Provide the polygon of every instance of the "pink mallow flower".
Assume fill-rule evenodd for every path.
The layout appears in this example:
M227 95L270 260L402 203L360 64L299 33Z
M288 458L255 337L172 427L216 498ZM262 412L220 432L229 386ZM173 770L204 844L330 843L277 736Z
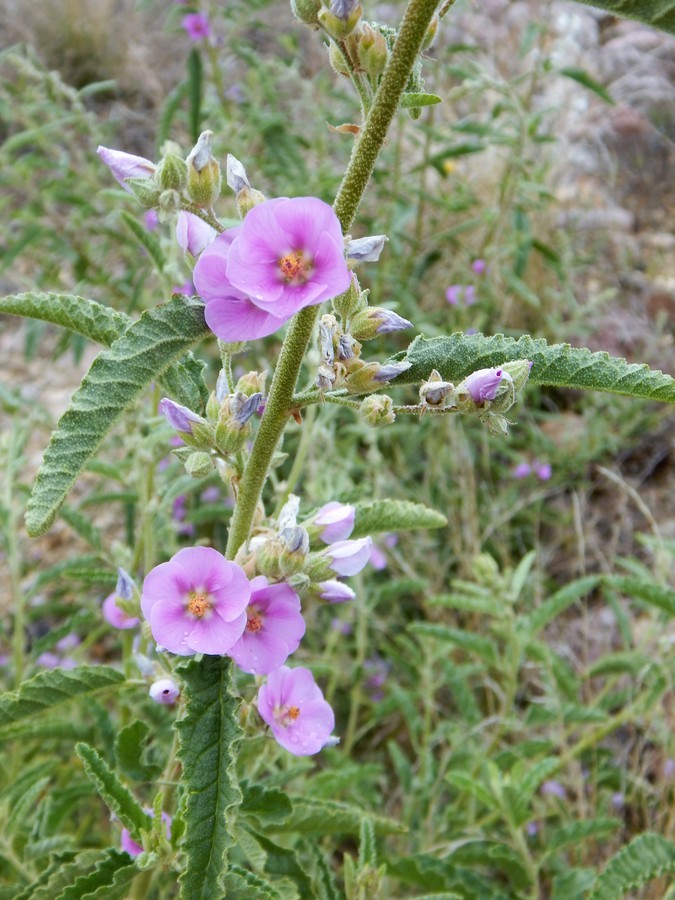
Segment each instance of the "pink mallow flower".
M149 689L149 696L157 703L164 705L173 705L180 695L180 690L176 684L170 678L163 678L154 682Z
M332 501L320 508L313 518L313 524L324 527L319 536L324 543L330 544L347 539L352 532L355 520L355 507L350 504L344 504L337 501Z
M297 648L306 628L300 609L300 598L287 583L269 584L265 576L258 576L251 581L251 598L246 610L247 622L242 636L230 649L228 653L242 670L251 674L266 674L282 665Z
M120 842L122 850L126 852L133 857L140 855L143 851L143 847L131 838L128 829L123 828L121 835ZM161 818L165 824L167 841L171 839L171 828L172 820L168 813L162 811ZM144 807L144 811L147 813L149 821L148 825L149 830L153 813L151 809Z
M182 20L181 24L191 41L197 42L209 36L211 32L208 16L204 13L197 12L186 15Z
M266 682L258 692L257 705L260 716L270 727L277 742L292 754L300 756L317 754L328 742L335 723L333 711L325 700L310 671L302 666L294 669L282 666L269 674Z
M147 159L121 151L100 146L96 149L102 161L106 164L117 181L127 192L132 193L131 188L126 184L125 179L134 177L143 178L152 178L156 169L156 165Z
M354 575L361 571L369 561L371 553L372 540L369 536L358 540L346 540L333 543L322 554L330 560L329 566L332 571L341 576L349 576Z
M194 269L194 282L198 293L206 303L205 318L211 330L224 341L256 339L273 333L302 308L324 302L347 290L350 283L350 274L345 261L343 237L338 219L330 206L317 198L301 197L267 200L253 207L247 214L242 224L219 235L202 253Z
M502 368L487 368L478 370L472 373L464 380L463 385L469 393L474 403L479 404L494 400L501 382L506 374Z
M250 584L243 569L211 547L183 548L168 561L157 566L146 577L142 588L141 607L144 617L149 621L154 639L168 651L181 655L190 655L197 652L213 655L224 655L241 636L246 626L246 610L251 594Z
M214 240L217 234L215 229L196 215L182 211L178 215L176 226L176 235L177 241L184 253L188 252L195 258Z
M102 607L102 613L105 620L115 628L124 630L134 628L139 624L140 619L131 615L123 610L117 605L118 595L112 592L104 601Z

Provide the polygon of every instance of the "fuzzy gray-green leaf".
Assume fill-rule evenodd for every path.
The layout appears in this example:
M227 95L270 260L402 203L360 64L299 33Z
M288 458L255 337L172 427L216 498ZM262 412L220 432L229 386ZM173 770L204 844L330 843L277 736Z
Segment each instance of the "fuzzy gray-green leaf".
M197 342L208 334L201 304L176 298L143 314L110 348L98 355L59 423L46 450L27 508L26 523L29 534L36 536L44 533L50 526L80 472L126 409L132 405L147 386L176 362Z
M242 796L235 775L236 747L241 737L237 716L239 703L230 690L232 662L226 658L206 656L199 662L192 660L180 668L183 681L183 695L187 702L185 714L176 724L179 738L179 755L183 768L183 780L186 792L185 835L182 846L186 859L186 866L179 880L183 900L209 900L224 893L223 877L227 870L227 853L234 841L227 822L234 808L240 804Z
M40 714L52 712L56 706L66 703L75 698L93 694L119 686L125 682L124 676L116 670L105 666L82 666L71 670L57 669L43 671L24 683L18 691L0 694L0 729Z
M443 527L448 524L446 517L440 513L421 504L400 500L377 500L366 503L356 504L355 524L351 537L356 538L383 532L408 530L413 529L430 529Z
M396 378L395 384L420 383L427 379L435 368L444 380L457 383L475 370L497 366L512 360L527 359L533 363L528 383L601 391L666 402L675 403L675 380L670 376L642 364L628 363L625 359L610 357L606 352L593 352L585 348L573 348L568 344L549 344L544 340L524 336L518 339L497 335L487 337L481 334L468 335L456 333L452 335L427 339L421 336L415 339L408 349L392 358L388 362L407 360L412 366Z
M132 323L132 319L128 316L102 304L79 296L42 292L29 292L5 296L0 298L0 313L36 319L60 326L105 346L110 346Z
M648 833L637 836L628 846L621 849L608 863L594 884L589 900L619 900L635 889L666 873L675 871L675 844L658 834Z
M594 7L607 10L616 16L630 18L675 35L675 3L671 0L591 0L579 0Z
M128 789L119 780L116 774L96 751L84 742L79 742L74 749L82 761L86 772L101 797L109 808L137 840L140 830L149 830L151 823L150 817L146 814Z

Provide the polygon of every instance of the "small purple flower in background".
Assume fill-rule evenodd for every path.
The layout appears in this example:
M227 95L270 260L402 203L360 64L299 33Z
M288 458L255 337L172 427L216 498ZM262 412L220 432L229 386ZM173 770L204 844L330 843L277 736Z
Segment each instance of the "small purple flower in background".
M301 756L317 754L329 741L335 722L333 711L325 700L310 671L302 666L294 669L282 666L269 674L266 682L259 690L257 701L259 714L268 725L278 743L292 754Z
M448 303L454 306L458 305L463 294L463 285L459 285L455 284L448 287L446 291L446 299Z
M221 498L221 493L219 487L215 486L210 486L200 493L200 500L205 503L217 503ZM231 498L227 498L223 501L224 505L229 506L233 505Z
M227 652L242 670L251 674L266 674L282 665L297 648L306 628L301 612L300 598L287 583L269 584L265 576L258 576L251 581L251 597L246 611L247 621L243 635Z
M313 524L324 527L319 537L323 542L329 544L347 539L352 532L355 520L355 507L350 504L344 504L337 501L332 501L320 508L313 518Z
M134 628L139 624L140 619L131 615L120 608L117 604L118 596L116 593L111 593L104 601L102 607L102 613L105 620L115 628L124 630Z
M120 842L122 850L134 857L140 855L143 851L143 847L131 838L128 829L123 828L121 834ZM161 817L166 827L166 836L167 840L171 840L171 827L172 819L166 812L162 812ZM145 808L143 809L147 814L149 819L152 819L152 810ZM152 824L149 822L148 827Z
M154 209L150 209L145 212L143 217L145 226L148 231L154 231L158 227L159 221L158 213Z
M478 258L473 261L471 265L471 270L477 275L483 275L487 270L487 264L485 260L481 258Z
M105 147L99 146L96 150L102 161L106 164L117 181L128 193L133 193L130 187L124 181L128 178L152 178L157 167L148 159Z
M387 568L388 564L387 556L381 548L375 543L373 543L371 549L369 561L370 563L376 571L381 571Z
M530 464L523 461L514 466L512 470L512 475L515 479L520 480L526 478L531 474L532 468Z
M141 599L141 607L144 617L149 621L154 639L168 651L181 655L190 655L196 652L224 656L241 636L246 626L246 608L250 598L251 588L243 569L211 547L183 548L167 562L156 566L145 578Z
M476 301L476 290L475 286L471 285L467 285L464 290L464 305L469 306L474 305Z
M149 690L149 696L156 702L163 705L173 705L180 695L180 691L176 684L169 678L164 678L156 681L152 684Z
M545 481L550 479L552 475L552 467L550 463L543 463L536 461L533 464L533 469L534 473L539 480Z
M529 821L526 826L526 832L528 836L533 837L537 835L539 831L539 824L535 821Z
M331 299L348 289L351 277L344 256L344 244L340 224L331 207L316 197L269 199L253 207L247 214L242 225L220 234L202 253L194 269L194 284L206 304L205 317L210 329L223 340L234 341L259 338L273 333L301 309Z
M62 652L76 648L80 643L80 637L76 634L71 632L59 640L55 645L56 649Z
M624 808L625 804L625 795L621 792L617 792L612 795L611 800L611 804L614 809L618 811Z
M553 796L562 800L566 799L566 792L564 787L560 782L553 780L546 780L541 786L540 791L543 796Z
M351 624L336 617L331 620L331 628L336 631L338 631L341 635L345 636L349 635L352 631L352 626Z
M177 285L172 288L172 293L177 294L181 294L187 296L191 296L195 293L194 286L191 280L188 280L181 285Z
M330 603L340 603L353 600L357 594L348 586L337 580L326 580L317 584L319 595L322 599Z
M358 540L346 540L333 543L322 554L330 559L329 567L338 575L343 576L354 575L361 571L369 561L371 552L372 540L369 536Z
M671 758L667 758L663 764L663 774L664 778L669 779L673 778L675 775L675 760Z
M59 666L61 659L59 655L50 651L46 651L39 655L35 660L35 664L44 668L53 669Z
M210 23L208 17L205 13L198 12L186 15L182 20L181 24L191 41L196 42L208 37L211 33Z
M463 384L466 389L469 393L474 403L478 404L494 400L498 389L505 375L504 370L500 368L488 368L475 371L464 379Z
M176 226L176 235L177 241L184 253L189 252L193 257L197 257L215 238L217 234L216 230L196 215L182 211L178 215Z
M172 511L172 519L177 525L176 532L183 536L192 537L196 530L194 524L186 521L186 511L187 499L186 495L180 495L173 500Z
M383 688L389 675L390 665L385 661L377 656L364 661L364 668L367 674L363 685L370 695L372 700L378 702L384 698Z

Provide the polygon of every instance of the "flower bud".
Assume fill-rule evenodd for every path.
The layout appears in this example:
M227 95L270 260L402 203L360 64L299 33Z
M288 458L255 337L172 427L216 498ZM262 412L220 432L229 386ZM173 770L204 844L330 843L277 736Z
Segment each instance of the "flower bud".
M332 579L317 583L315 587L315 591L321 599L332 604L336 603L340 603L353 600L357 594L348 586L337 580Z
M503 367L496 367L477 370L465 378L456 389L455 396L459 405L464 405L468 402L476 406L483 406L486 402L494 400L505 375Z
M329 63L335 72L339 75L350 77L350 69L342 53L335 43L331 41L328 46Z
M195 258L218 236L216 230L198 216L181 210L178 216L176 227L176 235L177 241L184 253L188 253Z
M190 454L184 462L184 467L187 474L195 478L202 478L207 476L213 471L215 464L213 457L208 452L198 451Z
M294 15L301 23L313 26L318 25L317 15L321 7L321 0L291 0L291 8Z
M512 379L515 391L519 391L523 388L529 377L533 363L529 360L525 359L520 359L505 363L501 367Z
M173 215L179 212L181 208L181 195L177 190L171 189L165 189L160 194L158 204L160 221L165 221Z
M432 407L441 407L445 405L446 398L454 392L454 384L443 381L438 371L434 369L431 373L428 380L421 385L419 393L420 401L423 406Z
M127 192L132 192L128 179L147 181L151 180L156 170L155 164L145 158L101 146L98 146L97 152L104 163L118 182Z
M385 235L375 235L353 240L347 240L345 249L347 258L357 263L363 262L378 261L385 244L389 239Z
M353 32L357 25L362 14L362 6L355 0L331 0L330 7L321 9L317 15L318 22L328 35L335 40L343 40Z
M187 180L188 172L185 160L175 152L171 150L165 154L159 164L155 176L156 181L163 190L170 190L180 192L184 190L187 184Z
M238 381L235 388L235 392L251 396L259 393L261 401L264 394L267 375L266 371L260 372L252 371L243 375Z
M389 52L385 36L366 23L362 23L360 30L358 49L358 58L361 66L374 81L382 75L388 59Z
M212 131L203 131L187 159L187 189L190 199L199 206L211 209L219 197L221 188L221 176L220 165L213 155L211 145Z
M332 299L332 305L335 313L346 320L360 310L366 307L367 303L367 298L369 291L361 292L359 284L355 275L352 276L349 288L343 293Z
M120 598L127 601L133 600L135 591L135 586L132 578L122 567L118 567L118 576L115 594Z
M320 508L312 518L310 526L310 533L312 537L316 535L326 544L330 544L347 539L350 535L354 527L356 510L352 504L344 504L337 501L332 501Z
M370 340L381 334L385 334L413 327L412 323L390 310L377 307L369 307L359 312L351 319L349 328L351 335L359 341L365 341Z
M503 416L489 411L480 416L481 422L486 425L490 433L499 437L508 435L508 420Z
M278 540L282 545L282 549L279 555L279 567L281 576L285 579L302 571L309 552L309 536L307 531L304 527L296 525L285 529L280 533Z
M310 554L310 558L315 557L312 562L313 566L305 569L313 581L318 580L323 581L331 579L330 572L342 576L349 576L354 575L361 571L368 563L370 556L372 541L370 536L356 540L345 540L336 542L330 545L319 554Z
M364 422L372 427L379 427L391 424L395 421L395 413L393 409L394 404L392 398L386 395L378 393L365 398L362 402L359 410L360 415Z
M169 423L180 435L187 445L198 450L209 451L213 445L214 437L213 430L207 421L187 408L167 398L163 398L159 405L159 410Z
M142 177L131 177L126 179L125 185L128 189L144 207L151 209L159 205L160 199L162 193L155 183L153 179Z
M180 691L176 684L169 678L164 678L156 681L152 684L149 690L149 696L156 702L163 705L173 705L180 695Z
M348 360L346 364L351 371L345 380L345 385L350 393L366 393L374 391L391 381L411 367L411 363L407 361L396 362L383 365L375 362L366 363L354 358L354 360Z

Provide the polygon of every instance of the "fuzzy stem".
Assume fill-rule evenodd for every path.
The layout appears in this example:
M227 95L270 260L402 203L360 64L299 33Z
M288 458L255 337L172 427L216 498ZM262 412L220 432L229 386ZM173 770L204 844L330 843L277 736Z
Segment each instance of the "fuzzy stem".
M350 228L414 64L420 51L427 28L438 5L438 0L410 0L395 44L363 129L355 143L351 158L333 206L345 234ZM293 394L302 363L319 311L319 306L304 308L294 317L282 346L263 417L239 489L238 503L233 516L228 539L227 556L232 559L239 548L248 538L257 505L268 473L271 460L292 409Z

